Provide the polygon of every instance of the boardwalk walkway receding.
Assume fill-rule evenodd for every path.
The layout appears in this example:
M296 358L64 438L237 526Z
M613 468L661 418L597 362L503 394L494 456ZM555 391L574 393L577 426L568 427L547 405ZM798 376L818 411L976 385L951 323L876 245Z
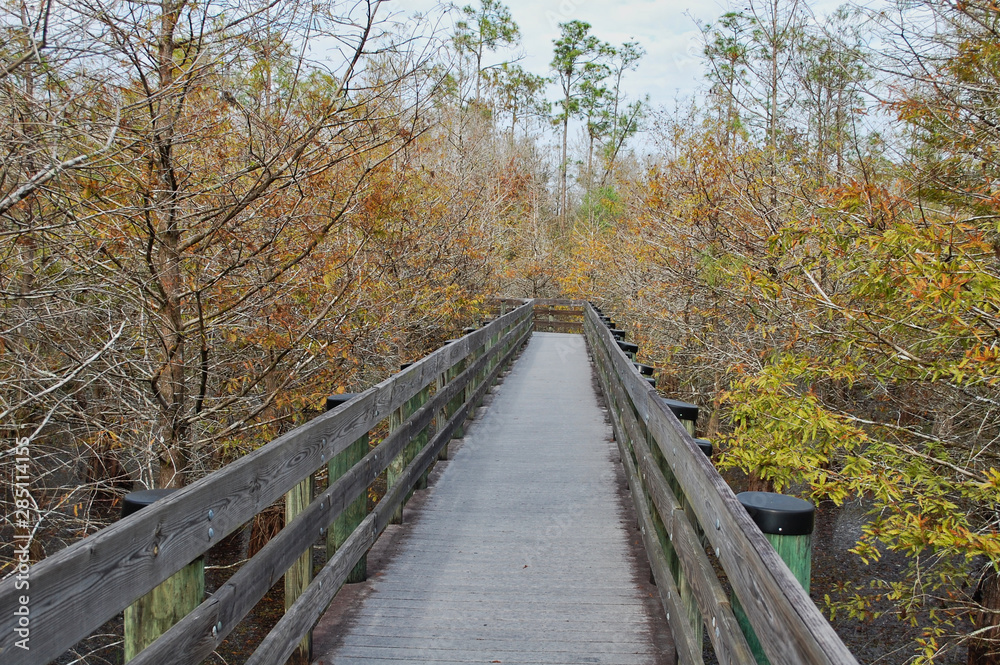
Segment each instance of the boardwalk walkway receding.
M658 600L643 589L648 564L638 560L629 539L638 540L634 518L620 499L621 475L617 449L598 403L582 335L536 333L497 391L490 406L468 428L465 439L417 511L409 512L398 545L359 606L338 626L337 647L328 653L316 653L323 663L592 663L661 665L671 653Z

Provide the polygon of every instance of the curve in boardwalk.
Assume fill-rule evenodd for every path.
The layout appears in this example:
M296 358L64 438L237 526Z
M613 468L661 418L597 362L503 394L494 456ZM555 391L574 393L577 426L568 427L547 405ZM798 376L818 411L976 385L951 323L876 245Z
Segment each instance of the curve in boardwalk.
M468 429L465 440L409 524L382 574L371 581L371 591L353 614L335 650L323 656L322 663L605 663L619 665L659 664L667 661L662 617L637 578L638 564L628 536L635 538L634 519L622 509L617 453L593 387L590 361L581 335L536 333L487 407Z

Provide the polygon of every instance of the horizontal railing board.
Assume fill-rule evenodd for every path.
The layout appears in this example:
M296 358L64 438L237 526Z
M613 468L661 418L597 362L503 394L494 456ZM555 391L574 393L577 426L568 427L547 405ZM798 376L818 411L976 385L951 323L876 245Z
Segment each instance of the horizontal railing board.
M656 392L635 370L627 356L618 349L611 334L599 320L592 309L588 307L585 317L596 342L605 346L611 368L633 406L671 467L699 522L705 525L706 534L718 553L718 557L751 622L762 645L773 665L856 663L855 659L750 518L727 485Z
M278 580L307 546L320 537L317 529L328 527L350 503L378 477L415 436L430 424L435 412L457 395L492 358L499 354L501 346L495 345L413 414L339 479L313 500L299 516L276 536L194 612L177 623L137 656L129 665L152 665L169 660L176 663L199 663L208 656ZM513 338L514 333L528 326L528 320L523 320L504 339Z
M536 298L530 302L536 307L550 307L554 306L565 307L572 307L583 308L587 306L587 302L583 300L553 299L544 299Z
M50 662L140 597L280 498L332 456L338 454L439 375L504 328L531 315L531 305L526 305L422 359L406 370L383 381L336 410L321 415L272 442L121 521L41 561L31 568L32 651L14 647L17 599L24 592L16 589L12 577L0 583L0 610L6 610L0 618L0 657L6 665Z
M344 547L350 549L348 556L359 557L387 526L392 515L405 498L409 489L437 457L440 450L450 441L452 433L466 417L478 399L483 396L496 378L531 333L519 326L502 339L496 347L502 347L509 342L510 348L472 395L447 422L406 468L397 484L392 487L362 524L346 541ZM279 665L284 664L299 642L318 620L329 604L354 564L339 561L336 554L314 581L287 611L247 661L247 665Z
M644 433L630 408L624 408L620 419L625 433L630 439L644 489L650 496L668 534L672 546L683 566L688 583L692 586L699 610L709 628L709 636L721 665L736 664L754 665L756 661L749 647L733 612L730 600L718 579L701 542L680 503L674 495L661 471L658 467L646 442ZM619 387L618 399L625 399ZM686 629L686 625L682 620L681 625Z
M582 318L584 313L582 309L578 308L569 308L561 309L557 308L541 307L536 306L534 309L534 315L536 318L551 316L566 318L575 318L582 321Z
M797 665L804 663L848 664L857 662L761 532L725 482L717 473L707 474L699 466L699 462L708 460L696 448L687 433L668 421L668 415L675 420L669 411L656 410L654 406L650 429L701 522L706 525L706 532L731 583L745 609L760 642L773 665ZM685 450L681 446L689 443L692 450Z
M626 443L626 435L619 416L610 399L615 394L614 383L605 378L606 365L599 369L599 380L605 395L609 400L609 413L616 442L634 504L644 546L660 599L670 625L675 647L680 657L678 662L685 663L700 662L702 648L696 642L692 632L683 621L685 610L680 603L680 594L669 568L664 554L659 545L651 515L643 499L643 486L636 471L631 452ZM591 352L603 354L604 349L594 348ZM621 394L619 385L617 393Z
M535 316L535 325L569 325L575 326L582 329L583 320L571 320L573 319L555 317L551 318L543 317Z
M577 333L583 333L582 323L578 322L560 322L540 321L536 320L534 324L535 331L544 332Z

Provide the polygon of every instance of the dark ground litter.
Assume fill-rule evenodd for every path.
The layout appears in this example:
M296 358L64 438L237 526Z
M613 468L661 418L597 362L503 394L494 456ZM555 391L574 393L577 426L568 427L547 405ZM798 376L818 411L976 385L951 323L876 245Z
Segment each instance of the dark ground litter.
M839 507L826 500L817 506L812 548L812 570L810 596L825 617L829 618L825 596L829 595L832 600L842 600L839 589L844 583L863 587L873 580L899 581L903 578L907 563L905 557L899 553L885 552L879 560L866 563L858 556L849 551L861 536L866 510L859 502L847 503ZM921 625L913 626L907 621L900 620L889 601L874 604L872 609L885 612L881 617L862 620L840 615L830 624L861 665L905 665L916 655L916 640L921 634ZM936 661L942 665L966 665L966 652L962 647ZM718 663L707 638L704 653L705 665L714 665ZM744 491L745 478L726 477L734 492Z
M817 509L816 529L814 533L811 598L823 609L825 593L836 601L838 584L846 582L863 585L873 580L900 581L903 577L907 562L902 554L885 551L879 560L866 563L858 556L848 551L856 544L865 520L865 509L859 502L849 503L837 508L830 502L822 502ZM887 612L880 617L863 621L847 617L838 617L832 623L835 630L861 664L893 665L907 663L916 653L916 639L921 635L921 626L915 627L900 619L889 601L884 601L873 608ZM966 653L963 647L937 661L941 665L966 664Z

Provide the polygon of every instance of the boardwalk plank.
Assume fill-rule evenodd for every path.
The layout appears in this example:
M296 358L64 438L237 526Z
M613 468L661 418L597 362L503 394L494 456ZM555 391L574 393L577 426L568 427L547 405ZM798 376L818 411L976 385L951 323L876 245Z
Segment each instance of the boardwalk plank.
M322 663L548 663L606 663L618 665L662 665L672 661L672 645L663 643L662 617L641 587L630 538L635 539L634 518L625 514L617 493L621 477L617 451L597 401L582 336L537 333L496 393L492 403L468 429L463 442L410 522L383 574L368 581L370 592L347 624L336 648L321 657Z

